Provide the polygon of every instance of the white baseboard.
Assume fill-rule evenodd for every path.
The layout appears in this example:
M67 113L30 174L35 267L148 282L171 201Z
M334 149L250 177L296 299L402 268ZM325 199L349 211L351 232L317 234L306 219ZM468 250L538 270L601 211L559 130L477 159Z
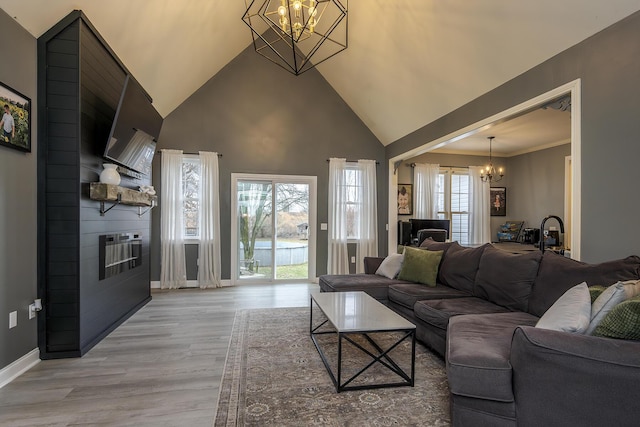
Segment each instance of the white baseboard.
M197 280L188 280L185 287L183 288L199 288L199 285ZM151 289L161 289L160 281L151 281L150 284ZM231 286L231 281L229 280L221 280L222 287Z
M40 362L39 353L39 349L37 347L1 370L0 371L0 388L1 388L8 384L16 378Z

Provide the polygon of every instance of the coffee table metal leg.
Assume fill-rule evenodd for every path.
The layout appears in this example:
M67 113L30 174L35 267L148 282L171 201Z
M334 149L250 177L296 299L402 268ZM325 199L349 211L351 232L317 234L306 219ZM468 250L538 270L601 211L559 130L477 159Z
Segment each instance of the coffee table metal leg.
M378 354L372 352L350 338L350 333L344 333L333 330L318 331L320 328L328 323L328 319L323 320L319 325L314 327L313 318L313 311L314 301L311 297L310 304L309 332L313 342L338 393L347 390L354 390L376 388L404 386L411 385L413 388L415 379L415 348L416 344L415 329L407 330L396 330L396 332L402 332L405 334L386 350L382 349L368 333L359 332L354 334L364 336L366 340L370 343ZM349 379L342 383L342 361L343 339L347 341L373 359L363 368ZM362 374L377 362L402 378L402 382L348 386L351 382ZM322 335L325 334L337 334L337 371L335 375L317 339L317 335ZM391 357L389 353L396 348L409 337L411 337L411 371L409 376ZM369 333L384 332L382 331L369 331Z

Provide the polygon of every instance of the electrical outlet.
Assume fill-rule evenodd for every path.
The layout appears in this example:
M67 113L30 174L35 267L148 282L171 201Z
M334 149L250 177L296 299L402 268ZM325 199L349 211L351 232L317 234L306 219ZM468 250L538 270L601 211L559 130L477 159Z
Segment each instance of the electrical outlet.
M321 223L320 225L320 229L324 231L328 230L328 226L327 223Z
M36 317L36 312L37 314L35 302L34 304L30 304L28 308L29 315L29 319L32 319Z
M356 260L355 256L352 256L351 259L351 263L354 264L355 264Z
M389 223L385 224L385 230L388 231L389 231L389 224L387 224Z
M14 312L10 312L9 317L9 327L10 329L16 327L17 325L17 311L12 311Z

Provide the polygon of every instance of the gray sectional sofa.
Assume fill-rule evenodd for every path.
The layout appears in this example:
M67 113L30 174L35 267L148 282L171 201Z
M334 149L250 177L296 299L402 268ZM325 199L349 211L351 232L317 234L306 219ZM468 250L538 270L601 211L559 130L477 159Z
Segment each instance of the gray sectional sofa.
M567 290L584 281L589 285L609 286L619 281L640 279L640 257L634 256L598 264L585 264L550 252L513 254L488 245L468 249L456 243L441 243L428 240L423 243L424 249L443 252L435 286L374 275L384 258L365 258L365 274L321 276L319 282L322 292L363 290L417 325L416 337L445 359L451 396L453 426L567 426L640 425L640 341L629 341L536 328L537 321Z

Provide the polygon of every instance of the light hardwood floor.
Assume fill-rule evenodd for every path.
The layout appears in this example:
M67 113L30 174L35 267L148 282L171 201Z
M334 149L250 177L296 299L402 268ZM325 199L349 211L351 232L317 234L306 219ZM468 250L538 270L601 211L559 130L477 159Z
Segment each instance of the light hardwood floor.
M319 289L317 284L244 285L208 290L191 289L152 292L153 300L135 314L90 351L82 358L43 361L0 390L0 426L64 426L87 425L150 426L212 426L221 378L236 309L249 308L300 307L309 305L309 291Z

